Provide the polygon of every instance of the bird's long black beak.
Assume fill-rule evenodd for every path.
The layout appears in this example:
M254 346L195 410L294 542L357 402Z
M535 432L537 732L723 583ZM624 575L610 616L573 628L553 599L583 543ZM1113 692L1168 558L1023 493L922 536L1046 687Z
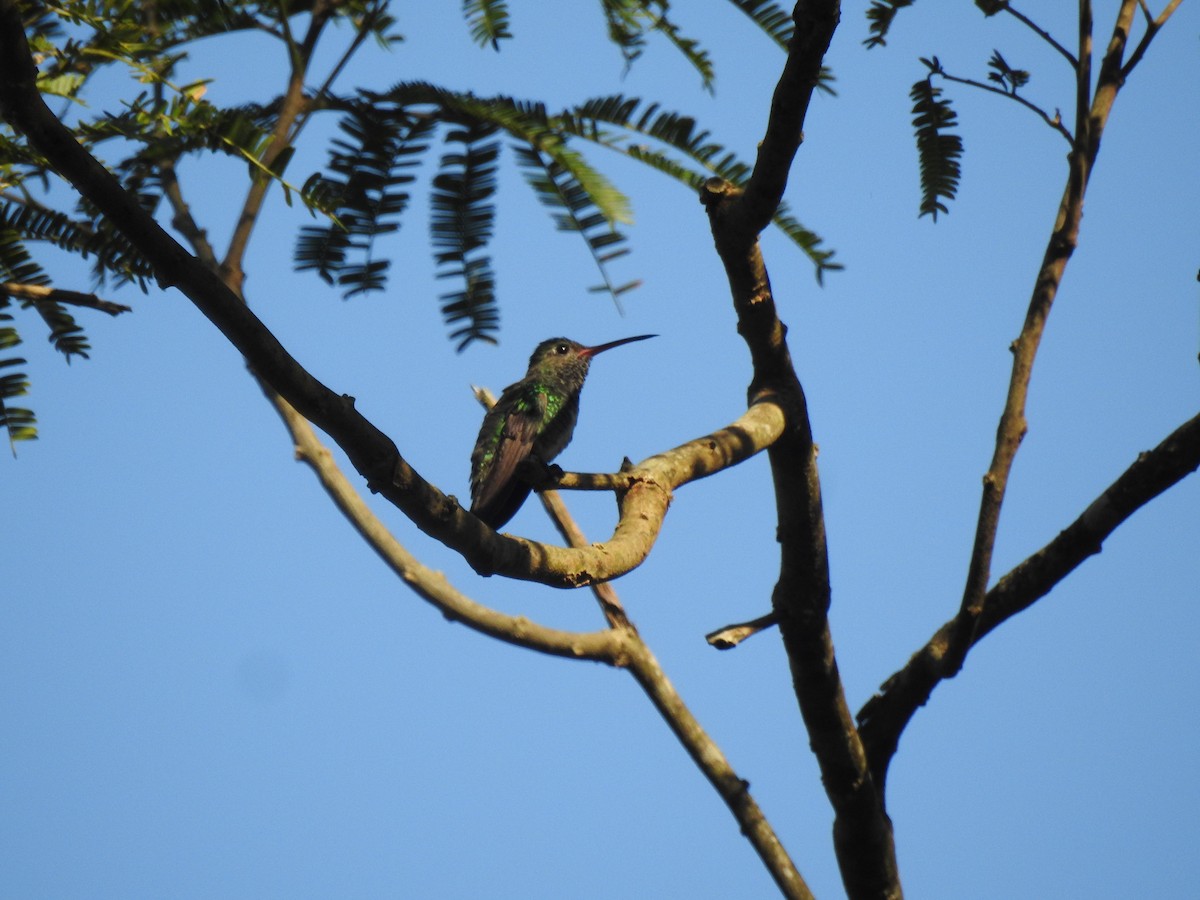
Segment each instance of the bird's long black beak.
M659 336L655 334L649 334L620 339L596 346L591 347L587 347L580 351L580 355L586 358L590 358L600 353L619 346L633 342L644 340Z

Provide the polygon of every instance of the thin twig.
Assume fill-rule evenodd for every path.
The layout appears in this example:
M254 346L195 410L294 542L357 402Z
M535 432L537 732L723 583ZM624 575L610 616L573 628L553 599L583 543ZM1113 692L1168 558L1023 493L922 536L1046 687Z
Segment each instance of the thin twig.
M1010 91L969 78L952 75L940 69L938 74L947 80L994 93L1015 101L1038 115L1044 122L1063 136L1071 146L1074 142L1073 134L1062 124L1061 115L1057 112L1052 116L1040 107L1014 91Z
M380 8L377 3L360 19L354 38L331 69L325 80L312 96L312 100L305 107L298 117L288 139L290 144L296 140L313 114L321 107L320 100L328 96L333 84L363 43Z
M1025 15L1014 8L1007 2L1002 9L1024 24L1068 60L1073 68L1077 68L1079 59L1047 32Z
M323 445L309 422L268 386L260 382L265 394L283 420L293 439L297 459L307 464L335 505L365 541L416 594L431 603L449 620L463 623L471 629L511 644L555 656L596 661L621 667L625 655L618 638L610 629L597 632L569 632L543 626L523 616L511 616L486 607L456 590L441 572L426 567L396 539L338 467L329 449Z
M749 783L738 776L719 748L704 731L680 697L645 644L638 639L633 642L628 664L631 672L687 751L726 803L742 828L743 832L763 861L783 895L790 900L812 900L812 894L749 791Z
M748 638L765 630L778 625L778 615L773 611L747 622L731 624L716 630L706 635L706 641L715 648L721 650L732 649Z
M1147 21L1146 31L1130 56L1128 61L1121 70L1122 77L1127 78L1134 68L1140 62L1154 37L1180 5L1181 0L1171 0L1157 18L1152 16L1144 0L1139 0L1142 9Z
M303 90L306 72L319 37L333 13L333 0L316 0L312 8L308 30L302 43L297 46L288 32L290 73L280 112L259 160L269 170L289 144L289 137L297 117L301 115L308 101ZM221 265L221 274L235 294L241 294L244 277L243 262L250 240L259 218L272 179L258 173L253 179L237 218L227 251Z
M93 309L115 316L123 313L132 311L132 307L101 299L94 294L54 288L42 285L23 284L12 282L0 283L0 293L17 299L35 304L39 303L52 302Z
M166 159L157 164L165 196L173 211L172 225L188 242L199 259L213 270L217 271L218 261L215 251L208 240L206 233L193 218L190 206L184 198L179 184L174 159Z

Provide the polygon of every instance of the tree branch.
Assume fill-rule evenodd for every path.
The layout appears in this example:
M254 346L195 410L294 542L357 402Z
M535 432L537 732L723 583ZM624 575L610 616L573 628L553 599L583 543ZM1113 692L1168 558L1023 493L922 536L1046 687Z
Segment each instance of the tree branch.
M787 428L769 450L776 500L782 566L772 597L792 672L796 695L835 815L834 838L843 881L850 897L901 897L891 825L877 791L840 682L827 616L830 599L829 573L816 453L804 392L794 368L757 238L779 205L794 156L802 140L803 122L824 56L841 14L837 0L800 0L793 10L795 30L783 72L774 92L768 124L752 175L744 192L720 179L710 179L700 193L729 283L740 332L749 347L754 373L748 392L751 400L767 394L786 412Z
M1078 68L1078 59L1048 32L1040 27L1027 16L1013 8L1010 3L1005 3L1003 9L1026 26L1062 55L1071 65L1074 70Z
M1100 552L1104 541L1137 510L1200 468L1200 414L1174 431L1152 450L1144 453L1073 522L1044 547L1002 577L989 592L972 646L1002 623L1046 595L1089 556ZM892 675L863 707L857 717L876 783L883 784L900 736L917 709L925 704L939 681L948 677L946 661L955 632L957 619L944 624L901 670Z
M797 900L810 900L813 895L793 864L749 791L749 783L738 776L716 744L711 740L683 702L647 647L639 638L632 642L628 663L630 671L693 759L725 802L741 826L744 834L758 853L785 897Z
M764 615L743 623L737 623L725 626L706 635L706 641L715 648L721 650L732 649L748 638L778 624L778 615L773 611Z
M363 498L335 464L329 451L318 439L309 422L281 397L266 389L267 396L283 419L295 443L296 457L310 467L333 502L364 540L380 557L416 594L432 604L449 620L461 622L476 631L514 645L556 656L602 662L615 666L625 666L628 655L618 635L610 630L585 633L561 631L537 624L523 616L510 616L477 603L455 589L442 573L426 567L395 538L369 508Z
M1057 113L1051 117L1044 109L1018 94L1014 91L1010 91L969 78L952 75L942 69L936 73L948 81L967 85L975 88L994 93L1015 101L1035 113L1049 126L1066 139L1069 145L1074 145L1074 137L1061 121L1061 116Z
M289 146L293 126L306 107L307 100L304 94L304 83L308 65L320 34L332 15L335 7L333 0L316 0L311 11L308 31L302 44L295 45L287 28L287 13L281 6L280 15L288 48L291 72L279 114L262 154L260 161L265 168L272 169L282 152ZM253 173L251 185L236 222L227 252L221 264L221 271L226 281L236 294L241 294L244 279L243 260L272 180L262 173Z
M629 649L627 660L629 670L693 760L723 799L785 896L799 900L811 900L812 894L768 822L749 793L749 783L737 776L718 746L703 729L675 689L628 617L612 585L607 582L590 586L612 631ZM585 547L589 543L555 490L541 492L540 498L550 518L570 547ZM495 403L495 397L486 388L474 388L475 397L487 410Z
M1122 79L1127 78L1134 68L1141 60L1154 37L1172 15L1180 4L1182 0L1171 0L1157 17L1152 17L1144 3L1140 4L1147 19L1146 31L1130 56L1129 60L1121 69Z
M818 84L823 60L840 18L840 2L836 0L799 0L793 10L794 32L790 42L788 57L773 96L766 133L759 147L756 162L737 212L742 230L756 236L769 224L782 198L794 156L803 140L803 124L813 91Z
M13 282L0 283L0 293L17 299L35 304L43 302L52 302L93 309L115 316L127 312L132 312L132 307L101 299L94 294L54 288L42 285L24 284Z
M972 552L959 613L944 661L945 677L954 677L974 639L985 604L1000 514L1013 462L1028 428L1025 413L1029 384L1042 334L1068 262L1077 245L1085 195L1112 103L1121 85L1120 64L1137 0L1123 0L1109 47L1102 62L1094 97L1091 92L1092 24L1090 2L1081 0L1079 16L1079 64L1076 71L1075 141L1068 159L1068 173L1055 224L1038 271L1022 331L1012 345L1013 364L1009 387L998 427L993 459L983 480L983 490Z

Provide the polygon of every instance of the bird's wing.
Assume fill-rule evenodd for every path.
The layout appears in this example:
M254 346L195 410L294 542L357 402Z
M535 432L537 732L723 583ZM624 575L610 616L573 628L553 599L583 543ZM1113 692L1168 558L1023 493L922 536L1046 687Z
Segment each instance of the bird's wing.
M473 486L471 511L489 524L512 501L514 492L520 491L520 502L528 493L528 487L515 477L516 470L523 460L528 458L543 421L547 404L546 395L538 391L533 391L517 399L503 416L503 425L496 424L491 427L502 427L501 435L489 465L479 466L479 479ZM503 517L504 522L516 512L514 508ZM498 408L506 406L503 396Z

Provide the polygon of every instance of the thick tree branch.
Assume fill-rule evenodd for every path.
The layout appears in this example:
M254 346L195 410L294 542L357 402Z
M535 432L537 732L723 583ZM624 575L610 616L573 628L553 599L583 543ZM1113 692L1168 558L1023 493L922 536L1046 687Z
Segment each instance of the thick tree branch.
M836 0L800 0L793 9L794 31L785 65L772 99L767 129L758 151L757 158L743 197L736 210L740 229L756 236L769 224L782 198L794 156L803 140L803 125L812 94L818 83L824 57L840 18L840 3Z
M1200 414L1173 432L1152 450L1144 453L1075 520L1055 538L1000 579L988 594L973 644L1010 617L1026 609L1049 592L1088 557L1100 552L1104 541L1138 509L1200 468ZM939 681L948 676L945 662L956 627L956 619L943 625L901 670L892 675L857 714L876 783L883 784L901 734L916 711L925 704Z
M754 372L749 391L751 401L765 392L787 413L787 429L768 451L776 495L781 568L772 599L791 667L798 701L835 815L835 846L846 890L851 898L895 898L901 895L891 824L883 808L883 798L872 782L865 755L840 682L827 616L830 599L829 571L816 455L804 392L794 368L757 238L779 205L794 156L802 140L804 119L824 56L841 14L837 0L800 0L792 15L796 26L787 61L773 96L769 121L752 176L743 193L719 178L708 181L701 193L719 255L727 272L740 333L749 347Z
M296 456L310 467L333 502L373 550L413 591L439 609L448 620L461 622L474 630L514 645L557 656L591 660L623 667L627 661L627 654L618 635L611 630L583 633L562 631L537 624L522 616L510 616L477 603L455 589L442 573L426 567L399 542L369 508L362 497L334 462L331 453L320 441L309 422L283 399L267 390L267 395L284 421L295 442Z

